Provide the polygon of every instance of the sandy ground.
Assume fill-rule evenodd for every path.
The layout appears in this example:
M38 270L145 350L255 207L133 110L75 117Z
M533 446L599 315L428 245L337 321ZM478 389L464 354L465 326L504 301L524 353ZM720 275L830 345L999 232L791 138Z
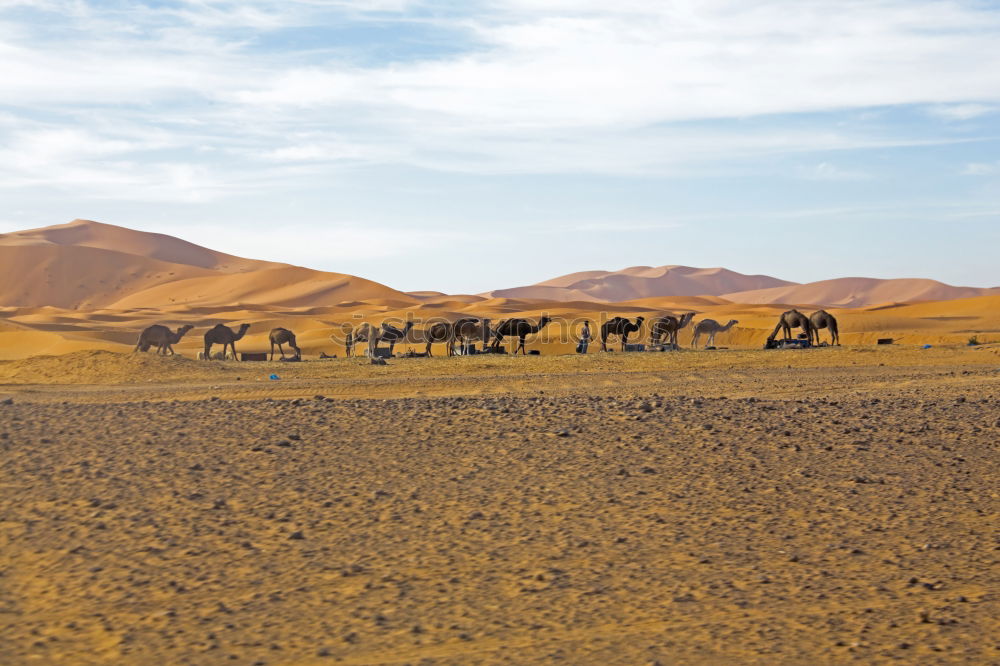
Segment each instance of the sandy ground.
M995 348L856 348L839 349L397 360L382 368L351 360L284 364L215 363L93 352L0 363L0 439L0 663L681 664L756 663L999 663L1000 629L996 560L1000 498L1000 359Z

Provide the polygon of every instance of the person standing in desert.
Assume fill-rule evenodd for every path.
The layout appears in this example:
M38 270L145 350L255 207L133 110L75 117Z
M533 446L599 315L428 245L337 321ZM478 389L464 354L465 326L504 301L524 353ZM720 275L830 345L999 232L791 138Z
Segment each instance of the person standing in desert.
M584 322L581 332L580 341L577 347L577 353L586 354L591 336L590 325L589 319Z

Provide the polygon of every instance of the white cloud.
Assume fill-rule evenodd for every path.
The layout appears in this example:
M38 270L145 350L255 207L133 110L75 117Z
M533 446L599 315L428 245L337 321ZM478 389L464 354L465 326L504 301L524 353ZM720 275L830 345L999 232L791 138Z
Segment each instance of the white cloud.
M966 165L962 172L963 175L978 176L985 176L992 175L996 173L1000 173L1000 162L996 162L994 163L970 163Z
M948 120L961 121L969 120L1000 111L1000 106L974 103L931 107L930 111L932 114Z
M81 1L6 2L0 2L0 96L9 108L0 118L0 173L7 187L27 184L80 185L97 197L129 183L129 195L159 197L174 193L193 201L336 166L379 163L478 173L543 173L686 174L763 155L934 143L921 131L910 137L881 131L876 124L834 127L823 120L785 124L786 115L920 103L941 118L964 120L1000 109L1000 13L971 2L825 0L749 3L726 0L626 1L613 4L591 0L496 0L433 13L406 13L424 3L399 0L189 1L155 8L141 5L118 9ZM369 20L450 31L468 41L465 49L388 60L368 59L336 41L312 49L264 49L259 42L271 32L298 27L348 26ZM823 162L798 175L829 180L860 176ZM16 7L49 19L28 22L5 10ZM744 120L774 114L756 125Z

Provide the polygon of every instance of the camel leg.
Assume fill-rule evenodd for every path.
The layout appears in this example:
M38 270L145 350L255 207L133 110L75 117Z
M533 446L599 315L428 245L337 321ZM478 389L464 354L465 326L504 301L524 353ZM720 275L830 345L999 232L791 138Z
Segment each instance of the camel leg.
M283 359L285 358L285 355L283 351L283 347L282 343L278 343L278 347L280 355L280 358Z
M171 356L175 354L174 350L172 349L172 345L169 343L167 343L165 352L169 352L170 357Z
M204 360L210 360L211 358L210 352L211 348L211 343L205 343L204 354Z
M231 342L230 345L234 359L234 361L239 361L239 359L235 346L235 342Z
M521 355L526 355L525 344L525 337L520 335L517 349L515 351L515 356L518 350L523 354Z

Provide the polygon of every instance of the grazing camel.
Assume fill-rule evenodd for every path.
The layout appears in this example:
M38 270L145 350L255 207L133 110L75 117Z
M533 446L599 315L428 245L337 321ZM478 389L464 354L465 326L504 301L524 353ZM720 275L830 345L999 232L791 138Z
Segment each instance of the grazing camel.
M406 337L407 333L412 329L414 325L412 321L407 321L402 330L384 322L381 325L381 329L376 331L377 335L369 343L369 348L377 351L379 342L383 340L389 342L389 354L392 356L395 344Z
M734 326L739 323L737 320L731 320L724 326L720 325L717 321L710 319L705 319L697 324L694 329L694 335L692 343L692 347L696 347L701 335L706 334L708 335L706 347L713 347L715 343L715 338L718 333L724 333L730 330Z
M801 327L807 339L811 339L812 335L812 326L809 318L803 314L794 309L782 314L776 327L772 333L768 338L769 343L774 341L779 331L783 331L784 337L787 339L791 337L792 329Z
M348 332L345 341L345 353L346 357L351 357L353 350L357 343L362 342L368 343L367 357L371 355L372 340L377 337L377 329L368 323L366 321ZM332 335L330 339L338 340L337 335Z
M618 335L621 340L621 348L623 352L630 333L639 330L644 320L644 317L637 317L636 321L633 325L627 318L619 317L615 317L603 323L601 327L601 347L602 351L608 351L606 342L609 335Z
M810 343L813 344L813 336L815 339L815 345L820 345L820 330L825 328L829 330L831 337L831 344L840 346L838 323L835 317L824 310L819 310L811 315L810 319L811 327Z
M227 347L231 349L234 361L238 359L235 347L235 342L243 338L250 325L245 323L240 326L238 333L234 333L232 329L222 324L218 324L204 334L204 356L205 360L211 360L211 347L215 344L222 344L224 355Z
M176 344L194 326L190 325L185 325L179 328L174 332L162 325L157 324L148 327L142 331L140 335L134 351L139 351L146 352L153 346L157 346L157 353L161 355L167 355L167 351L171 356L175 353L172 348L172 344Z
M425 352L428 357L432 356L431 349L433 343L447 343L446 352L448 356L453 355L454 349L454 325L448 322L437 322L423 332L423 338L426 344Z
M674 348L678 347L678 332L689 324L695 315L695 313L692 312L683 314L680 318L669 314L654 321L651 326L651 330L650 345L660 345L660 341L665 335L667 339L666 343Z
M293 358L297 360L301 359L301 351L297 344L295 334L291 331L287 329L278 327L271 330L269 334L269 339L271 347L270 352L270 360L273 361L274 349L276 344L283 360L285 357L282 346L284 344L289 344L290 347L295 350L295 355Z
M490 348L495 351L498 350L505 336L518 336L519 342L513 353L516 355L519 349L526 356L525 345L525 339L527 335L537 333L553 320L547 316L542 316L537 324L531 324L529 320L517 318L501 321L493 332L494 338Z

